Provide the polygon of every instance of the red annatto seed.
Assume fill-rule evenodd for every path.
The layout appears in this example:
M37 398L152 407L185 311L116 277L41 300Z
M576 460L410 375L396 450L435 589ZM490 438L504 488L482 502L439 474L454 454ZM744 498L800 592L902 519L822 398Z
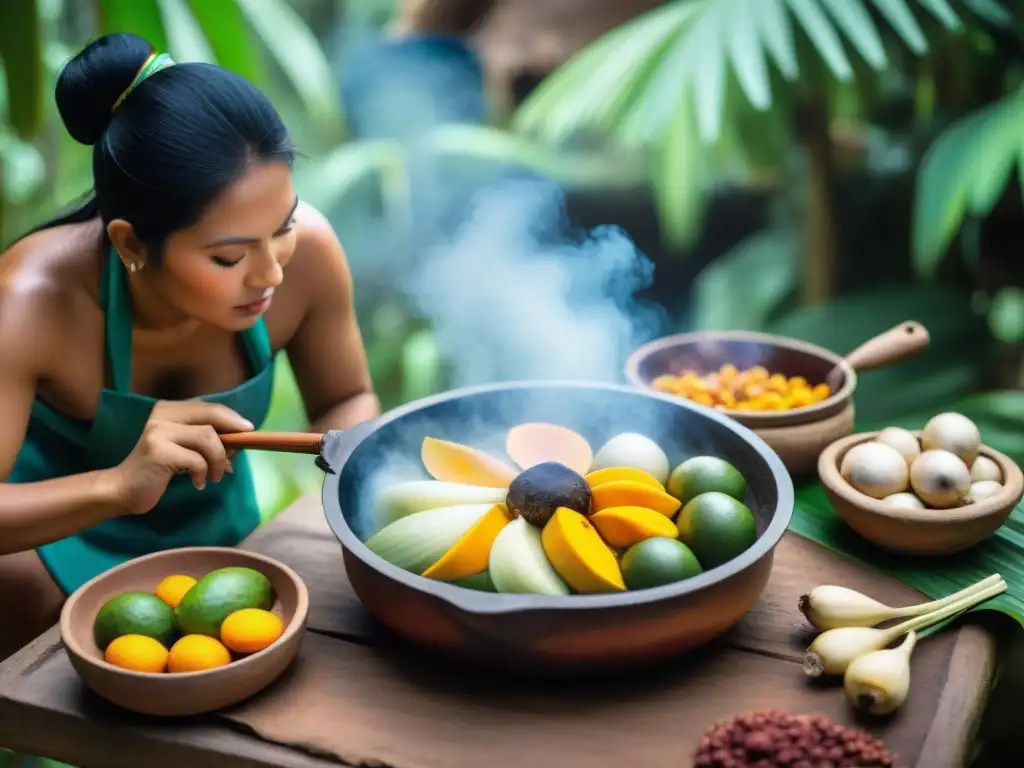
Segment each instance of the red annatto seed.
M829 768L852 766L859 768L898 768L898 758L886 750L883 743L862 731L843 726L821 715L811 716L805 715L793 716L775 709L768 709L739 716L713 725L704 735L695 755L695 765L704 768Z

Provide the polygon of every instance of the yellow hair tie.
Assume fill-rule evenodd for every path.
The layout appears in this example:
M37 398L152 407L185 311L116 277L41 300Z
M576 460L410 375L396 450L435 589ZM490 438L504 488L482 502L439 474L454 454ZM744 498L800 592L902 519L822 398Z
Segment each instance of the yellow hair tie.
M130 84L121 94L111 109L111 113L117 110L130 93L147 78L159 71L175 64L172 58L167 54L157 54L154 52L147 58Z

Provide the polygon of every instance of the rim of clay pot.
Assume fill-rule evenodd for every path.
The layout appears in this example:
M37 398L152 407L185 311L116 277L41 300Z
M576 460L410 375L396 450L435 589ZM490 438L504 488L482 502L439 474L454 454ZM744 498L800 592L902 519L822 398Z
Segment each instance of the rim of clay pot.
M624 368L626 379L634 385L648 391L659 392L640 372L641 365L646 358L658 352L673 348L691 347L701 343L712 343L716 341L746 341L772 347L789 349L817 357L841 369L845 377L840 389L818 403L784 411L747 411L719 408L710 409L751 427L772 427L793 426L820 420L840 411L851 398L857 383L856 372L843 357L821 346L788 337L753 331L696 331L660 337L639 346L628 356ZM685 400L680 396L663 393L675 398Z
M942 525L973 520L1004 513L1009 508L1016 506L1024 495L1024 473L1012 459L1002 453L983 444L979 454L990 458L999 466L1004 480L1002 492L976 503L947 509L909 509L893 507L859 492L844 480L840 473L840 461L847 451L857 445L873 440L881 431L854 433L833 442L820 454L818 464L819 479L828 490L861 511L896 521ZM921 431L907 430L920 440Z
M627 385L582 381L516 381L464 387L408 403L381 416L369 430L347 444L331 462L333 472L326 474L322 492L322 501L328 524L345 549L384 577L469 613L481 615L536 611L592 610L654 603L698 592L722 582L749 568L775 548L788 528L793 512L795 497L792 479L779 457L756 433L729 417L685 400L655 391L644 391ZM649 589L611 593L561 596L482 592L423 577L395 566L369 549L353 532L341 508L338 487L345 464L363 440L380 429L414 412L460 398L493 392L538 388L550 390L558 388L600 390L659 400L672 406L691 410L733 432L751 446L765 463L776 485L777 501L768 525L752 546L730 561L688 579Z
M286 643L302 630L307 619L309 608L309 594L305 583L293 569L278 560L258 553L231 547L214 547L194 546L164 550L137 557L97 575L74 591L67 599L62 607L59 624L62 641L70 653L91 666L105 672L137 678L148 681L165 680L169 683L178 680L217 676L229 669L248 668L256 665L275 648ZM77 639L71 629L71 617L82 594L114 574L132 567L141 562L172 557L183 551L232 554L280 570L294 585L298 597L294 614L279 638L267 648L232 661L230 665L188 672L178 672L173 674L145 672L121 668L93 656Z

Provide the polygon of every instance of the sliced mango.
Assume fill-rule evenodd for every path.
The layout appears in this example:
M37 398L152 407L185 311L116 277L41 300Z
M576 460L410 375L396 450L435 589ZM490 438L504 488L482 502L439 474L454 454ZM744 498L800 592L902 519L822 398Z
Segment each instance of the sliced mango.
M678 531L676 525L669 516L646 507L625 506L606 508L592 515L589 519L604 540L614 548L625 549L642 540L654 537L678 538Z
M524 470L541 463L550 462L559 462L583 476L590 468L593 457L592 448L583 436L565 427L545 422L532 422L518 425L510 429L506 436L506 453Z
M618 559L584 515L566 507L559 507L543 529L541 538L546 556L557 573L576 591L585 594L626 590Z
M678 499L650 485L628 480L620 480L604 483L592 488L592 506L595 513L609 508L637 506L649 508L670 518L679 510L681 503Z
M504 504L496 504L482 517L437 561L423 572L424 577L445 581L463 579L481 573L487 569L491 547L501 530L509 523L511 519Z
M591 488L604 483L619 481L631 481L649 485L663 491L665 490L664 486L652 475L640 469L629 467L611 467L593 471L585 476L585 480Z
M421 460L428 473L437 480L476 486L507 488L518 473L516 469L488 454L471 447L448 441L425 436L421 448Z

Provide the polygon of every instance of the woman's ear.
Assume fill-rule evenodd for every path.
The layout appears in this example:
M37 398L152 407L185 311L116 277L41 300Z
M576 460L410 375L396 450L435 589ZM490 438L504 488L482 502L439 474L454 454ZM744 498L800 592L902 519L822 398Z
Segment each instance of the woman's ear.
M127 270L134 272L144 267L146 263L146 249L135 233L132 224L122 219L115 219L107 224L107 234Z

